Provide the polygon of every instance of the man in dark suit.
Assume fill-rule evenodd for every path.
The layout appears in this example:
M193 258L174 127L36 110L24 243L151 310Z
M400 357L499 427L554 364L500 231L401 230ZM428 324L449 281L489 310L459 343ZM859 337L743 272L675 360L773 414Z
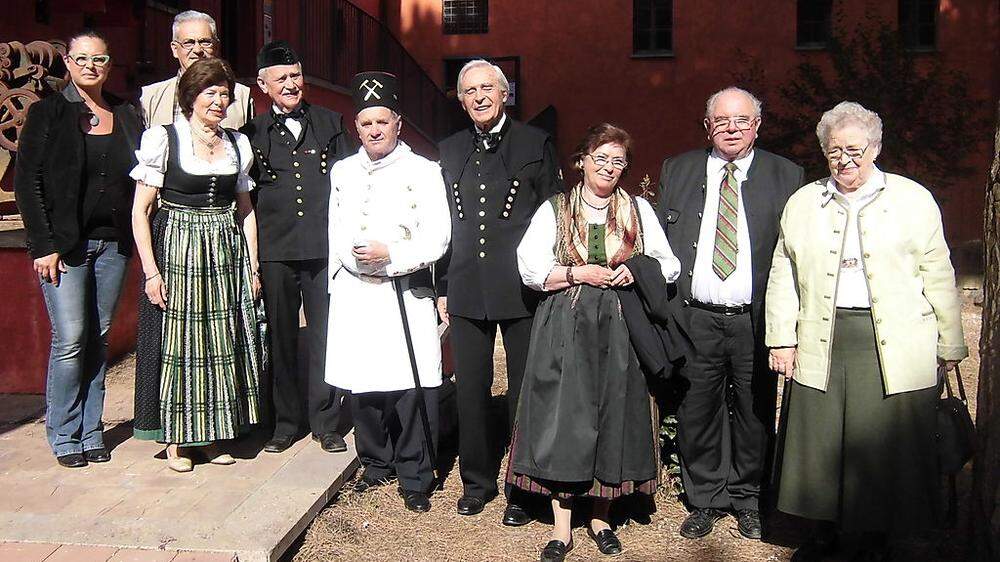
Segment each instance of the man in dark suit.
M728 87L708 99L704 125L713 148L693 151L665 160L660 177L659 217L682 268L670 306L676 319L694 343L694 351L686 358L680 374L690 383L678 412L678 442L684 488L693 510L680 527L680 535L690 539L710 534L716 522L731 510L737 515L739 533L748 538L759 539L762 531L758 503L769 443L773 438L776 380L767 367L763 317L764 297L773 252L777 240L780 216L787 199L803 182L803 169L788 160L753 146L761 123L760 103L750 92Z
M298 56L284 41L276 41L264 46L258 56L258 85L272 100L271 108L249 122L242 130L248 137L256 155L251 174L256 182L255 197L261 279L270 333L271 381L262 381L262 389L271 394L275 430L263 449L268 452L281 452L290 447L306 428L327 452L341 452L347 449L338 427L345 393L327 384L324 377L327 324L329 303L327 231L330 178L328 174L334 162L354 152L338 113L308 104L304 99L304 78ZM308 364L298 365L299 309L303 307L307 324L303 334L308 348Z
M456 506L460 515L477 515L498 492L497 483L502 446L491 432L488 416L493 378L493 351L497 328L501 331L506 352L507 376L508 433L514 417L527 355L528 343L537 295L521 283L515 251L536 209L562 187L562 177L553 141L547 133L508 118L503 111L510 87L501 70L483 59L467 63L458 76L458 97L474 125L440 142L440 162L449 196L452 219L451 250L435 267L439 314L451 326L451 346L456 372L459 431L459 463L465 493ZM516 497L509 497L502 523L513 527L531 522Z

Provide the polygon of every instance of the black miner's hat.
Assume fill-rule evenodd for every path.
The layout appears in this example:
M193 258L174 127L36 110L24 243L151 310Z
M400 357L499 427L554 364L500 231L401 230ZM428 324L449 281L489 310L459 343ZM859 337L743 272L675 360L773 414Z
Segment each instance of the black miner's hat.
M301 62L297 54L286 41L280 40L276 40L263 46L257 56L257 69L259 70L273 66L282 65L291 65Z
M350 86L356 113L371 107L385 107L399 114L399 85L397 77L389 73L377 71L360 72L353 78Z

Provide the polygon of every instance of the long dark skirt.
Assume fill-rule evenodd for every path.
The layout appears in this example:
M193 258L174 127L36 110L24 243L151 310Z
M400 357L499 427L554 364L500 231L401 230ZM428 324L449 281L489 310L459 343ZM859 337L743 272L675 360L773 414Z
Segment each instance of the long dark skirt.
M143 292L140 297L137 355L134 435L138 438L187 445L196 445L235 437L259 421L259 377L264 367L265 351L258 321L263 319L251 293L251 275L245 239L237 226L232 209L197 209L166 205L155 216L152 225L154 255L167 288L167 312L151 305Z
M542 494L587 495L611 498L634 492L654 493L656 487L657 467L654 420L647 384L631 345L616 292L582 285L550 295L540 305L535 314L506 482L528 491Z
M830 376L826 392L791 382L786 417L782 422L784 442L779 485L778 510L810 519L836 522L844 532L886 532L897 534L929 528L934 524L937 507L938 476L935 457L936 387L886 396L878 360L871 314L867 311L837 309L833 341Z

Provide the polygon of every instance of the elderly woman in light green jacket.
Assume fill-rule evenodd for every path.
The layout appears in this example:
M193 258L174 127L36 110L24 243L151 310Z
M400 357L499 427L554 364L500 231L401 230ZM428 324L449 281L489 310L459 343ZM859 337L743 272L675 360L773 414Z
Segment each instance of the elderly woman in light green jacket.
M856 103L842 102L822 116L816 130L832 176L804 186L789 199L783 213L766 296L766 343L770 348L770 368L791 380L783 423L784 441L779 463L778 507L781 511L821 522L801 554L826 555L835 549L838 531L862 536L862 559L879 560L889 556L887 537L926 528L934 523L936 508L935 402L938 396L938 365L952 367L969 354L963 338L959 300L938 206L929 191L910 179L881 171L874 163L881 150L882 123L878 115Z

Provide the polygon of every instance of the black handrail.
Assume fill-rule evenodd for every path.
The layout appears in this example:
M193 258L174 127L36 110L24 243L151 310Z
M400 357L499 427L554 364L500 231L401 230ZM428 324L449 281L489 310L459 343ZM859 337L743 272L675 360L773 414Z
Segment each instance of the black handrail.
M434 141L439 141L465 124L458 104L443 93L385 25L346 0L300 0L300 51L305 73L346 89L355 74L362 71L379 70L392 73L400 79L401 112L410 123Z

